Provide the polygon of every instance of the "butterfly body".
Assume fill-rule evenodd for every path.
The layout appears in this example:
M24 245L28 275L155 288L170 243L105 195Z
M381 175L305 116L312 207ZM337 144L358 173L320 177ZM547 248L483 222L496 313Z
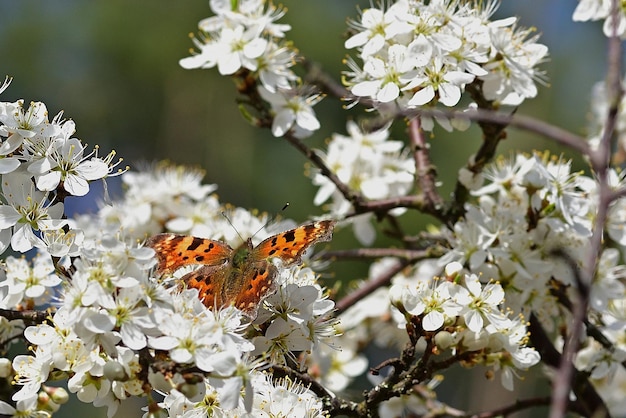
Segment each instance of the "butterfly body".
M288 266L300 263L302 255L309 246L317 242L331 240L335 221L326 220L303 225L297 228L269 237L255 247L250 238L235 250L224 242L190 236L171 234L160 234L150 238L145 244L156 251L158 260L157 273L172 273L181 267L191 265L200 265L201 267L183 276L181 280L188 287L197 289L201 300L208 308L219 308L224 306L233 305L251 318L255 317L258 306L262 299L277 290L275 280L278 274L278 269L271 260L278 257L284 266Z

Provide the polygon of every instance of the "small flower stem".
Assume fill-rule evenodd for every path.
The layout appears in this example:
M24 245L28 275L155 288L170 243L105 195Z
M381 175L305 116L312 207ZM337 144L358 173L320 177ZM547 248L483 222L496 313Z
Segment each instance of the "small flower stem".
M430 157L429 148L422 129L420 117L416 117L409 120L408 124L410 141L416 168L416 181L418 185L424 201L423 209L439 218L441 216L440 212L443 204L443 200L437 192L435 184L436 174L436 168L431 162Z
M356 206L358 206L362 199L359 195L355 193L334 174L319 155L315 151L308 147L301 141L289 133L283 136L287 141L299 151L319 169L322 174L326 177L334 184L344 197Z
M308 83L312 84L318 87L322 92L342 100L355 100L362 99L355 96L347 89L328 74L324 72L319 64L306 60L302 63L307 72L305 79Z

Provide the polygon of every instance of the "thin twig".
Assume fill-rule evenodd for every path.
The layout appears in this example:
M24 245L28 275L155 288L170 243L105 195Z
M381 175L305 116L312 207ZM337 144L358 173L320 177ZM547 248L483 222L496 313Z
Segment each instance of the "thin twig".
M473 121L483 121L513 127L532 132L552 140L557 143L566 146L583 155L589 155L590 148L586 140L582 137L547 122L528 116L497 111L480 109L468 110L463 112L444 109L414 109L402 112L402 116L413 117L420 115L435 117L440 117L461 119L465 119Z
M289 132L283 136L287 141L299 151L319 169L322 175L328 178L337 188L346 199L354 204L358 205L362 199L359 195L355 193L335 175L325 163L323 159L318 154Z
M359 214L372 212L382 214L392 209L401 207L422 210L426 205L423 196L419 195L420 196L401 196L371 201L361 201L357 203L359 204L354 206L354 212L347 215L346 217L351 217Z
M539 398L533 398L522 400L517 400L512 404L505 407L500 408L489 411L471 414L466 417L470 418L488 418L503 417L520 411L526 409L539 406L546 406L550 404L551 398L549 397L541 397Z
M614 352L615 348L614 344L603 334L601 330L586 317L584 319L584 323L587 335L591 337L599 343L606 350L610 352ZM558 302L571 312L574 310L573 305L567 294L567 287L557 280L552 279L549 283L550 289L550 293L557 298ZM626 369L626 360L621 362L622 366Z
M336 315L339 315L368 295L372 293L377 289L390 283L391 279L403 269L411 263L405 260L400 260L393 265L383 274L367 282L361 287L350 293L338 301L337 302L335 307Z
M435 257L430 249L428 250L417 250L394 248L358 248L360 249L328 251L319 254L318 258L323 259L336 259L340 260L345 259L368 259L375 258L392 257L410 261L415 261L431 257Z
M573 368L574 376L572 390L576 396L575 407L571 407L567 402L565 407L580 411L582 416L606 417L610 417L609 411L604 402L595 389L588 380L587 375ZM554 369L558 368L561 363L561 353L556 349L535 315L533 314L530 318L528 326L529 333L532 344L541 356L542 362Z
M423 196L424 204L423 208L429 213L441 216L440 212L443 205L443 200L436 190L436 167L431 163L429 149L421 125L420 117L409 120L409 136L416 168L416 178L420 191Z

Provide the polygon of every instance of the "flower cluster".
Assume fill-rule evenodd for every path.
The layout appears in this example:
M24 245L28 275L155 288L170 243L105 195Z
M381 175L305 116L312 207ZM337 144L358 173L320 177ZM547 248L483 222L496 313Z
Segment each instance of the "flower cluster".
M571 162L540 154L529 156L518 155L510 160L500 159L486 169L482 176L488 184L475 187L472 193L478 200L476 204L466 206L466 216L447 232L450 251L439 260L443 264L454 261L462 263L473 273L498 281L506 294L506 307L529 318L531 311L548 331L569 326L570 313L559 302L559 297L578 298L573 291L577 286L574 269L584 270L589 250L592 222L597 209L597 184L593 179L571 170ZM606 228L608 236L616 247L607 246L602 252L598 269L590 290L590 306L595 312L591 326L595 326L608 336L614 333L614 324L624 322L623 306L626 301L626 266L620 264L619 251L626 243L623 225L626 218L626 202L622 197L611 205ZM606 369L607 356L585 356L588 370ZM625 186L624 175L610 170L609 183L617 191ZM621 338L614 338L616 350L626 350L626 342ZM612 364L619 364L620 355L609 359ZM560 250L566 251L567 260L556 254ZM598 345L590 344L589 351Z
M480 364L501 372L501 382L506 389L513 390L513 377L539 362L539 354L529 346L525 323L520 316L511 320L509 311L505 311L504 291L498 282L481 283L477 275L470 273L459 263L453 262L445 266L443 278L435 275L442 270L438 260L432 259L417 264L414 268L394 275L390 288L383 288L358 302L340 317L342 326L357 345L373 339L378 347L401 347L409 341L404 330L408 322L413 326L418 325L421 337L417 346L439 355L451 354L466 359L461 363L468 368ZM380 406L381 416L394 416L392 410L405 409L418 414L425 406L418 396L409 396L405 399L398 399ZM383 259L373 265L369 275L372 280L395 263L393 259ZM425 386L432 388L438 385L439 379L435 378ZM426 340L430 341L431 348L425 346Z
M170 284L169 278L158 279L153 277L155 263L154 250L137 244L149 234L169 230L240 243L240 234L259 236L266 233L266 221L241 208L224 209L213 193L215 185L203 185L201 172L168 165L160 165L145 172L126 172L122 177L127 187L125 198L104 207L96 214L68 220L71 224L84 227L83 240L74 259L64 258L61 266L67 277L59 276L48 253L42 253L31 261L9 257L0 287L3 309L34 308L51 303L57 307L48 322L25 328L22 321L3 321L3 335L7 337L22 332L33 347L32 355L19 355L13 361L14 382L22 388L12 397L21 407L30 408L52 376L68 378L68 389L84 402L108 407L109 416L113 415L121 401L130 396L144 396L149 386L165 394L163 402L154 405L176 416L181 409L221 411L229 416L250 412L254 414L290 407L322 411L318 398L294 382L272 383L258 370L268 361L278 364L308 363L307 356L336 334L336 324L329 316L334 306L318 283L311 267L279 268L278 290L264 300L253 323L237 309L229 307L213 311L203 305L196 290ZM185 369L204 372L203 379L187 382Z
M242 313L230 307L213 313L202 304L196 291L167 285L151 276L155 262L153 250L136 245L138 241L165 228L234 241L238 233L257 234L267 222L240 208L232 209L230 221L218 214L223 209L213 194L215 186L201 184L201 172L166 165L144 173L124 173L128 199L103 207L99 214L65 220L62 198L64 194L83 196L89 189L88 182L111 174L113 153L102 159L95 152L85 156L81 142L70 136L76 131L72 121L63 121L60 114L49 123L44 103L34 103L24 112L22 100L15 103L0 103L2 166L4 204L0 206L2 251L11 243L14 250L25 251L37 246L40 251L34 259L7 257L0 281L0 309L30 310L52 305L56 308L46 321L26 328L23 320L1 320L1 341L5 350L21 333L32 346L32 355L19 355L3 367L2 378L12 378L18 389L13 396L14 406L0 402L1 413L52 415L68 397L63 390L46 385L49 379L68 378L67 389L83 401L107 408L110 417L124 398L146 395L146 388L151 386L167 393L162 408L170 409L167 402L186 383L177 370L194 367L206 373L201 383L212 397L213 406L233 414L300 408L322 411L318 399L294 382L272 383L256 371L260 363L253 357L267 349L273 359L295 357L294 351L311 352L313 347L334 334L333 322L325 318L334 305L326 299L311 269L284 270L279 292L266 306L264 332L249 333L246 339ZM287 404L276 404L278 394ZM172 369L167 357L181 369ZM201 219L195 213L213 214Z
M122 235L129 243L145 239L150 236L161 232L166 228L172 232L185 233L218 239L219 237L208 234L206 225L213 225L216 221L215 229L228 231L226 219L220 215L220 204L215 195L210 194L217 189L216 185L202 184L204 173L200 170L170 165L162 163L141 171L128 171L121 178L125 191L124 198L102 206L96 218L90 215L78 215L74 221L84 232L85 237L94 239L109 231L120 231ZM231 234L236 237L235 231Z
M167 412L169 417L228 417L251 416L266 417L283 416L309 418L320 418L324 416L320 400L310 391L303 386L293 381L286 379L275 381L271 380L265 373L255 372L251 376L251 385L254 389L254 398L251 406L252 414L246 415L246 409L241 405L228 409L215 400L229 395L236 399L232 392L239 389L213 379L207 380L186 388L187 395L176 389L170 391L160 405Z
M454 261L445 267L446 278L438 281L413 279L411 286L405 283L392 285L390 292L393 306L405 317L397 320L402 325L404 320L412 321L417 317L424 331L435 333L434 342L441 351L451 349L454 354L460 356L471 354L467 363L479 364L483 363L502 371L502 386L513 391L513 376L517 370L525 370L540 361L539 354L532 348L526 346L527 340L525 323L521 319L511 320L501 309L504 302L504 291L498 282L492 282L482 285L476 275L463 272L461 264Z
M284 41L285 33L291 29L289 25L276 23L284 14L284 10L262 0L235 1L211 0L210 5L214 15L199 22L200 37L193 39L200 53L181 59L180 64L185 69L217 67L220 74L241 77L246 84L253 78L255 84L259 83L258 92L263 99L270 104L273 119L271 129L274 136L281 137L290 132L297 138L305 138L321 127L312 108L321 99L320 95L299 87L301 80L290 68L296 63L296 51L290 43Z
M85 146L77 139L72 136L76 130L73 120L63 120L61 111L49 122L46 105L41 102L32 102L25 110L23 99L15 102L0 102L0 174L2 178L2 203L0 207L0 253L10 246L13 251L25 252L35 247L46 250L53 256L60 257L70 253L78 234L68 228L67 222L63 218L63 200L66 195L83 196L89 192L89 182L110 176L120 161L113 163L114 151L103 158L98 156L98 149L85 155ZM6 80L0 91L9 86Z
M338 178L343 183L366 198L371 200L402 196L406 195L413 187L415 168L414 160L408 156L401 141L389 140L389 125L370 133L362 131L355 122L351 121L347 125L348 136L334 134L328 144L326 155L322 155L326 165ZM329 178L318 171L313 175L313 184L320 186L313 203L320 206L330 198L332 202L328 210L334 217L343 218L353 209L352 205ZM354 225L355 234L361 243L371 245L375 237L375 231L370 223L372 213L350 218ZM397 215L402 213L402 209L393 211Z
M167 289L149 276L154 260L152 250L147 248L131 248L110 236L84 250L73 265L74 271L59 297L61 304L48 322L26 328L24 335L34 347L33 355L19 355L13 359L15 382L22 387L12 398L18 402L37 397L42 385L53 374L58 378L65 375L68 379L68 387L81 401L108 407L109 417L114 414L121 400L131 396L144 395L146 371L140 363L155 360L141 357L147 348L163 351L178 364L191 365L225 379L235 379L241 384L242 378L237 376L244 368L243 357L255 347L241 336L240 312L230 309L215 314L201 304L196 291L188 290L180 292Z
M426 2L411 0L399 0L387 7L373 7L363 10L359 20L351 22L353 34L344 44L347 49L357 48L362 67L354 60L349 60L348 85L353 95L372 99L376 105L394 102L403 109L440 103L448 107L457 105L467 85L480 79L484 98L506 105L518 105L526 99L535 97L537 93L535 82L542 79L542 73L536 67L547 55L547 47L536 42L536 37L530 36L532 30L516 27L516 17L492 22L489 19L496 9L499 2L464 3L454 0L445 0ZM432 130L431 122L424 124L424 129Z
M41 306L51 302L54 295L53 290L61 283L61 279L55 274L55 267L49 254L40 251L30 262L23 258L17 258L10 256L5 260L6 265L3 271L5 275L0 283L2 290L0 293L3 297L0 303L2 307L21 307L27 309L31 309L35 306Z

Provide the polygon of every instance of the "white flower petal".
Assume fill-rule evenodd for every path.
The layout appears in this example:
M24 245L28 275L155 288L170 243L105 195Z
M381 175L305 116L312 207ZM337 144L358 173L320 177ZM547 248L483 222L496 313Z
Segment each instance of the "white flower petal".
M17 210L11 206L7 205L0 205L0 229L5 229L15 225L21 218L21 216Z

